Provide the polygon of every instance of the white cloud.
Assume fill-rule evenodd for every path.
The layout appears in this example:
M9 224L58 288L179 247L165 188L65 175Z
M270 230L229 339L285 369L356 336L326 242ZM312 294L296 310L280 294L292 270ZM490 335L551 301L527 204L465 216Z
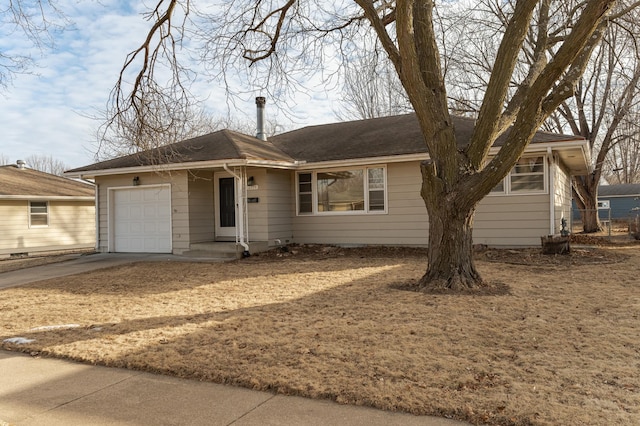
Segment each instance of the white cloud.
M59 3L66 16L75 24L71 29L56 35L56 47L39 59L34 75L19 75L9 89L1 95L0 108L0 153L13 162L33 154L50 155L74 168L94 162L95 131L99 123L87 118L104 110L110 92L114 85L127 54L141 43L150 24L142 18L143 2L110 0L82 1L66 0ZM290 114L284 114L276 103L268 103L267 116L289 129L308 124L326 123L333 120L335 96L314 93L298 95L292 102ZM247 87L246 97L236 111L224 102L224 93L220 83L198 80L193 90L217 116L229 113L239 118L251 120L255 117L253 97L261 94ZM0 50L20 52L29 45L15 32L9 36L3 26L0 30ZM315 82L307 87L316 88Z

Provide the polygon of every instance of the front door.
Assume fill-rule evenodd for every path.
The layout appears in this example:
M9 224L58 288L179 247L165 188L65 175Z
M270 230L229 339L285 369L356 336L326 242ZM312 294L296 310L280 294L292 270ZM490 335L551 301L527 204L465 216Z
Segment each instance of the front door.
M236 220L235 185L234 178L226 174L216 174L216 239L233 239L236 235Z

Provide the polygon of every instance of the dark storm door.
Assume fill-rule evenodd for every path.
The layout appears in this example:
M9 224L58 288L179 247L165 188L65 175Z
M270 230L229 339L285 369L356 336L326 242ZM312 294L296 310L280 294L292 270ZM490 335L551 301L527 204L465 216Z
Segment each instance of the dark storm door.
M218 180L218 210L219 222L217 236L220 237L235 237L236 218L235 207L235 192L234 177L220 177Z

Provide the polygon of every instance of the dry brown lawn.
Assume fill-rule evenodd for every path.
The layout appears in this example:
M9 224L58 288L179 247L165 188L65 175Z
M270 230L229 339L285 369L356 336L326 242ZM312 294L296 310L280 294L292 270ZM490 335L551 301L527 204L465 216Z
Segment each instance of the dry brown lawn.
M0 290L0 346L5 349L72 359L89 363L128 368L341 402L466 420L477 424L552 425L640 425L640 246L574 251L571 256L545 257L534 251L488 251L479 257L478 266L485 279L504 290L488 294L446 295L409 292L398 288L420 277L426 267L423 250L366 250L322 249L307 255L297 252L259 256L228 263L139 263ZM4 340L15 337L34 339L30 344L16 344Z

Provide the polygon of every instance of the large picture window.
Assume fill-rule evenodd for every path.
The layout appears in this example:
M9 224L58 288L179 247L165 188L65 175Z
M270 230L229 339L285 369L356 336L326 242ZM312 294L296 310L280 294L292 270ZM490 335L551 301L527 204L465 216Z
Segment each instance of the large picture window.
M298 214L317 214L382 213L386 212L386 180L385 167L371 167L369 168L356 168L298 173Z
M48 226L48 203L45 201L30 201L29 204L29 209L30 227L44 227Z
M492 189L491 194L529 194L544 193L546 189L545 179L546 172L545 156L535 156L533 157L525 157L520 159L505 179Z

